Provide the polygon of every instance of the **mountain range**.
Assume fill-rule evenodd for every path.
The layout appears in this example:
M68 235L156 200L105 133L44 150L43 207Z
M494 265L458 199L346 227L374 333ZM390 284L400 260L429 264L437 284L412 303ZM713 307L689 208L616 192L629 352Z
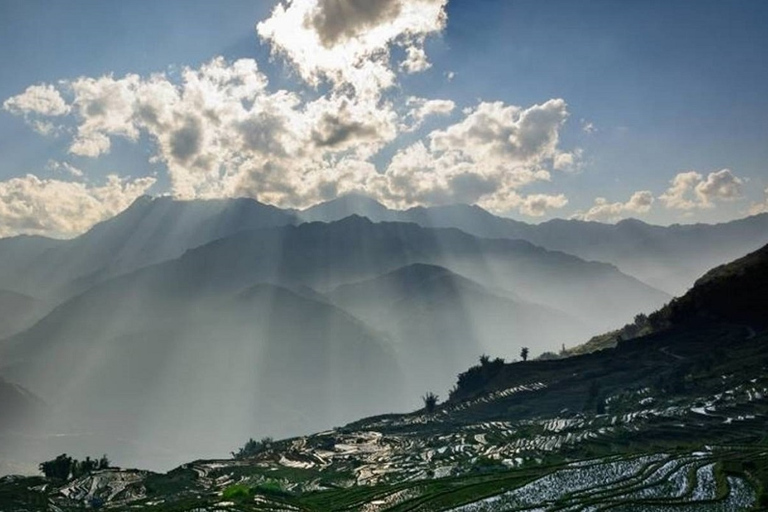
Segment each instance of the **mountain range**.
M632 320L637 313L654 311L672 296L625 268L675 274L681 287L690 272L733 252L743 255L766 234L767 215L721 225L663 228L632 221L611 225L566 221L529 225L494 216L477 207L455 206L394 211L360 196L350 196L303 211L282 210L250 200L204 201L140 198L124 212L70 241L25 236L0 240L0 295L8 313L0 318L0 376L35 398L45 411L36 417L35 442L27 440L21 456L34 461L54 450L87 443L97 451L109 451L130 464L167 469L190 453L209 456L231 449L248 434L284 436L325 429L367 414L414 408L427 390L446 393L456 374L483 354L514 360L525 346L533 356L573 345ZM703 248L714 239L727 241L704 255ZM20 427L13 425L0 434L14 436ZM690 249L676 239L694 240ZM698 247L702 254L698 260L690 255Z
M687 293L648 315L650 326L645 334L621 341L617 347L558 360L508 361L486 357L459 375L449 398L403 414L378 414L318 433L282 439L250 440L230 457L189 461L164 474L113 467L80 472L69 477L9 477L0 479L0 507L13 511L106 506L114 510L228 510L261 511L280 509L315 511L336 510L579 510L600 507L621 510L764 510L768 503L768 479L765 431L768 420L768 332L766 303L760 299L768 292L768 250L768 246L704 274ZM336 287L325 297L353 307L358 299L366 303L370 290L386 290L379 305L397 310L400 302L417 309L458 293L465 299L482 292L485 301L490 290L437 265L413 264L376 278ZM239 301L266 294L262 308L279 303L292 292L260 284L237 295ZM325 346L311 356L323 360L333 347ZM496 300L520 300L497 290ZM217 420L229 421L228 411L223 409ZM10 385L0 382L0 398ZM27 392L11 385L16 396ZM270 360L280 361L278 353L270 353ZM373 314L361 307L359 315Z

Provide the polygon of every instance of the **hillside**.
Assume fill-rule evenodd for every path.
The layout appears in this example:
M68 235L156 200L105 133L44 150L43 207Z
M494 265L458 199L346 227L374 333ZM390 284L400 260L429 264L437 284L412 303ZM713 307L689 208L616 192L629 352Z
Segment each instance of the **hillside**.
M768 331L763 326L749 327L720 318L699 316L697 322L683 321L647 336L623 342L617 348L560 360L507 363L489 358L460 375L449 401L410 413L375 416L317 434L276 441L250 442L236 459L196 460L165 474L113 469L44 487L42 479L0 481L0 501L11 511L21 510L25 503L51 500L61 507L86 505L98 498L118 511L138 507L154 511L231 509L244 511L289 510L485 511L542 509L549 511L606 507L617 510L759 510L768 505L768 447L765 435L768 419ZM710 303L722 289L737 294L746 283L762 283L753 290L765 294L764 250L704 278L691 293ZM415 268L418 275L446 275L444 270Z
M167 197L151 198L144 195L118 215L96 225L85 233L71 240L54 241L41 238L19 237L0 241L0 286L45 298L52 302L73 296L104 280L153 264L179 257L187 250L243 230L288 225L297 222L293 213L249 199L180 201ZM11 252L14 257L6 256Z
M53 406L43 423L50 439L42 436L25 457L33 461L58 446L69 452L87 444L97 451L108 451L128 463L165 469L181 462L186 453L208 456L225 453L245 435L255 433L286 436L324 428L381 410L393 410L403 403L400 370L395 356L381 338L357 320L337 308L273 285L261 284L230 294L204 298L190 295L168 280L151 289L126 286L121 280L100 285L60 306L34 327L3 342L0 348L1 373L41 396Z
M414 382L410 389L448 389L456 373L476 360L480 354L496 354L511 359L517 357L522 347L528 347L535 353L558 350L563 340L586 336L588 329L563 313L511 297L502 290L495 292L438 265L413 264L372 279L340 286L327 294L339 306L393 337L408 380Z
M703 323L724 322L742 325L751 331L764 328L768 322L768 305L764 299L768 286L768 245L734 261L714 268L698 279L693 287L681 297L676 298L659 310L649 315L637 315L634 322L614 331L597 336L585 344L566 350L567 355L576 355L612 347L624 340L628 340L653 333L661 333L669 329L678 328Z
M22 294L7 290L0 289L0 339L4 338L30 326L37 318L45 312L45 306L38 300L32 297Z

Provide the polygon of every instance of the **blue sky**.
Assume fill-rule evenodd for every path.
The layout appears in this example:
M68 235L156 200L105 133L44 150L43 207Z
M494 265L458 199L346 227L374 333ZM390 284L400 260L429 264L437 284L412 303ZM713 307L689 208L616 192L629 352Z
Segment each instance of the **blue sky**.
M761 1L518 1L420 0L425 15L408 12L395 0L386 1L393 9L375 13L353 8L367 2L345 0L352 11L324 11L326 0L296 0L317 24L298 25L273 13L276 2L169 0L161 2L130 2L5 0L0 5L0 68L4 70L0 88L0 175L0 223L7 223L1 234L29 232L67 236L112 213L142 191L189 197L248 195L284 206L305 206L347 191L362 191L394 207L472 201L501 214L533 222L570 215L607 222L634 216L653 223L724 221L765 210L768 181L768 30L768 3ZM222 143L240 136L194 124L194 106L183 98L183 67L198 71L218 55L225 59L216 73L229 72L236 59L253 59L255 68L269 83L237 99L249 109L252 102L283 112L274 124L261 126L266 108L239 112L235 123L228 107L215 115L225 125L251 130L248 147ZM128 74L138 75L130 94L149 83L151 73L163 73L164 84L176 86L183 101L167 113L162 129L135 121L136 111L104 121L89 116L109 84L77 80L107 76L118 82ZM311 61L319 52L302 53L297 34L310 29L309 36L326 37L328 57L348 55L357 59L355 66L374 61L375 85L364 84L348 69ZM62 114L42 115L37 104L17 100L29 86L47 84L63 99ZM504 146L504 136L522 136L520 120L530 114L533 146ZM170 132L193 136L194 147L181 154ZM427 58L408 72L402 65L410 50ZM498 121L502 139L490 139L499 133L478 135L477 128ZM384 40L362 40L389 22L391 26ZM416 108L432 99L451 103L430 103L419 122L414 122ZM311 139L318 147L297 159L296 148L305 148ZM67 218L85 208L93 209L79 223ZM43 135L31 125L44 122L56 128ZM228 91L218 91L216 105L226 104ZM278 90L295 95L295 103L277 95ZM86 141L75 147L79 127ZM290 136L278 131L280 126L292 126ZM258 34L255 24L268 21ZM679 176L676 190L669 182Z

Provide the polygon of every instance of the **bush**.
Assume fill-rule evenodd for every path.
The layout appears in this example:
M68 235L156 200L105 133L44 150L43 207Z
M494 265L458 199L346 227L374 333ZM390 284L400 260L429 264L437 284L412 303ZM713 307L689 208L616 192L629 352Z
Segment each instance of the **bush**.
M250 497L250 489L246 485L240 484L235 484L228 487L223 491L222 496L225 500L229 500L246 499Z

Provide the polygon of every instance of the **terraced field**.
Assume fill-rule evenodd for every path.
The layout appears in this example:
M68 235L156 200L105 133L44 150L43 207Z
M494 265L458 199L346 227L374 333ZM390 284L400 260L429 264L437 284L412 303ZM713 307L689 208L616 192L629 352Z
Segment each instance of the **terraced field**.
M0 478L0 508L1 512L68 511L97 506L115 511L144 510L163 512L260 511L490 511L513 510L590 511L759 510L768 508L768 333L746 336L742 327L716 327L696 333L686 331L674 346L667 338L645 340L645 345L555 362L508 365L509 374L476 395L442 404L432 413L423 412L369 418L327 432L265 444L243 459L192 462L163 475L144 471L104 470L67 482L33 478ZM715 338L728 343L728 353L698 361L703 341Z
M352 487L300 493L291 492L281 488L276 478L268 479L248 464L198 463L181 469L164 482L147 480L146 472L106 471L71 484L42 500L43 486L26 487L25 494L16 488L15 503L11 504L8 493L15 483L6 479L0 483L0 494L7 512L27 510L77 510L83 503L102 504L114 510L186 511L190 512L291 510L296 511L445 511L467 512L527 510L566 511L586 510L653 511L688 510L746 510L757 505L757 492L749 470L733 471L737 467L768 466L768 448L715 448L709 451L618 456L459 477L410 481L387 485ZM165 499L150 498L153 485L161 485Z

